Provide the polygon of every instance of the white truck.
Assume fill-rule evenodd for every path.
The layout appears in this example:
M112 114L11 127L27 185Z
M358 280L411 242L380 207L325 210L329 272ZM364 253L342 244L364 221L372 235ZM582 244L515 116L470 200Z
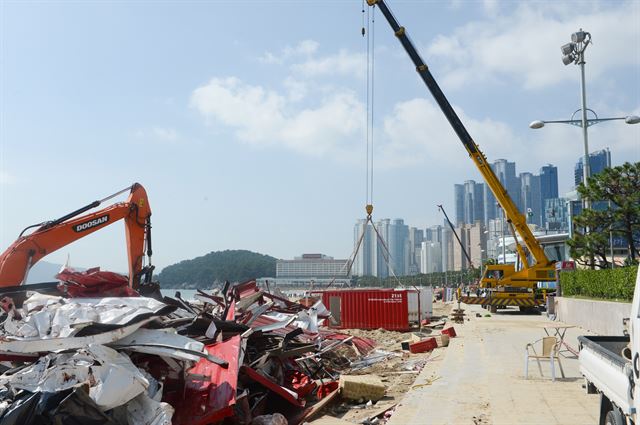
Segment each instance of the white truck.
M638 410L640 406L640 319L639 315L640 295L640 271L637 276L633 300L627 325L628 335L622 336L582 336L578 338L580 346L579 355L580 371L585 378L587 393L601 393L599 425L609 425L638 424ZM628 355L622 353L626 348Z

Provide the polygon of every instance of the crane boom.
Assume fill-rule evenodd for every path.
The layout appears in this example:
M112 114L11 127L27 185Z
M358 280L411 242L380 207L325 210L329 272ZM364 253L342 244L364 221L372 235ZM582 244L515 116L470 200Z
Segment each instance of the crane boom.
M367 0L368 6L378 6L415 66L418 73L465 148L477 168L502 208L510 226L521 238L536 264L529 265L526 260L526 256L514 233L514 237L517 249L523 260L524 269L516 271L514 265L493 265L486 268L482 281L483 286L489 288L502 287L502 292L499 296L510 302L519 296L524 301L511 304L504 303L499 305L518 305L525 307L537 305L538 301L534 300L537 281L551 281L555 279L554 262L549 260L527 224L525 216L520 213L515 204L487 161L486 157L472 138L442 91L408 36L404 27L400 26L390 10L384 0Z
M545 265L552 264L549 260L528 226L525 218L518 210L515 204L486 160L485 156L472 138L447 99L409 38L404 27L400 26L388 7L383 0L366 0L370 6L377 5L385 17L416 67L417 71L467 151L508 218L513 224L531 254L538 264Z

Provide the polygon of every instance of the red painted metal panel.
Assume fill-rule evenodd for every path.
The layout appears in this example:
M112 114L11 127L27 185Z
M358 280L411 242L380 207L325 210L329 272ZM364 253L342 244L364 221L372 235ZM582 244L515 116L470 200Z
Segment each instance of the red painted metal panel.
M433 350L433 349L437 348L437 343L435 338L432 337L418 342L412 343L409 345L411 353L420 353Z
M455 327L450 327L441 331L441 334L447 335L451 338L453 338L457 336L456 332L454 328Z
M171 398L170 394L166 394L162 401L167 401L174 406L176 410L172 419L174 425L204 425L214 423L234 414L234 408L238 379L241 338L239 334L225 341L206 346L206 350L210 354L225 360L229 363L229 367L225 369L205 359L199 360L194 367L188 371L184 394L174 394L178 399Z
M384 328L382 329L403 331L409 329L408 300L408 290L376 289L357 289L353 290L333 290L313 292L322 295L323 305L330 306L330 297L340 297L340 324L336 326L340 328L371 329Z

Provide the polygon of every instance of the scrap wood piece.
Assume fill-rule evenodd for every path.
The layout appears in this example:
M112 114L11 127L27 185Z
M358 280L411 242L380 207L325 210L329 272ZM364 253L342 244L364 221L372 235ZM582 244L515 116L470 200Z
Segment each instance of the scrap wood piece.
M427 386L429 386L434 382L440 379L442 377L438 376L433 378L427 379L427 382L419 384L414 385L410 388L412 389L416 389L421 388Z
M262 375L258 372L250 367L242 365L239 370L244 373L252 380L258 383L264 387L272 391L287 401L294 406L303 407L305 406L305 400L299 400L296 393L279 385L272 380Z
M323 398L317 403L310 407L305 410L299 418L293 418L290 423L299 424L310 420L315 417L320 413L331 403L335 400L339 393L339 389L337 388Z
M382 417L386 413L396 407L398 403L393 403L380 401L374 405L370 408L366 408L352 415L349 419L352 420L357 420L357 423L365 423L363 424L374 422L376 418Z
M353 425L353 423L340 418L328 415L324 415L308 423L310 425Z

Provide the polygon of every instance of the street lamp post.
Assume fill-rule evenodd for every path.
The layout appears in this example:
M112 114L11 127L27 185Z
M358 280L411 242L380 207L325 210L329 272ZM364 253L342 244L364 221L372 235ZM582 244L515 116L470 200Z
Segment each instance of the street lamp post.
M609 118L598 118L597 114L586 106L585 69L584 53L587 47L591 42L591 34L581 29L579 31L572 34L570 43L563 45L561 49L563 55L562 60L565 65L573 63L580 65L581 71L581 103L582 107L574 112L570 120L557 120L549 121L537 120L530 123L530 128L535 129L543 128L546 123L560 123L574 125L582 128L584 147L583 172L583 182L586 187L590 176L590 170L588 140L588 127L604 121L619 120L623 120L628 124L635 124L640 122L640 117L631 115L632 116ZM584 198L584 209L590 209L590 199ZM596 118L588 120L587 111L591 111ZM581 112L581 120L574 119L576 112Z

